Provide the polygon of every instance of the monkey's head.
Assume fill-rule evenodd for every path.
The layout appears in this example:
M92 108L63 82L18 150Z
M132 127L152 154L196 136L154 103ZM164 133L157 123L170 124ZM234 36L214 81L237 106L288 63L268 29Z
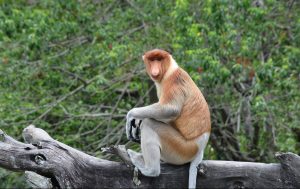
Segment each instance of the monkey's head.
M153 80L157 82L160 82L163 78L166 72L170 66L172 57L171 56L168 52L163 50L157 49L152 49L154 50L147 51L143 56L143 60L145 64L147 73L151 78Z

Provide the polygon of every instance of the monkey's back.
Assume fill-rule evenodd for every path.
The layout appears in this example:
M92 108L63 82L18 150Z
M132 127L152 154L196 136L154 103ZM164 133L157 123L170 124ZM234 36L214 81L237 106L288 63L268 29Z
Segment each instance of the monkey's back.
M200 136L206 132L210 132L211 128L210 114L208 105L203 95L192 79L190 77L183 69L179 68L179 74L177 75L177 79L181 80L180 84L181 90L184 95L183 102L183 106L180 115L177 119L172 122L172 124L187 140L191 140L196 138Z

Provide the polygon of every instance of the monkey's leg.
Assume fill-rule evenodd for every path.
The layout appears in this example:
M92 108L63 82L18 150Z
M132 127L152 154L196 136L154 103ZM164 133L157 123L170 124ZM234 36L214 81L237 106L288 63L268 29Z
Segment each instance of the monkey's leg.
M160 126L155 124L157 124L157 123L150 119L145 119L142 121L141 128L141 144L142 154L135 152L131 150L128 150L128 153L131 159L133 164L140 170L143 175L153 177L159 176L160 172L160 147L159 138L156 132L155 127Z
M133 164L140 170L140 169L144 168L145 165L144 160L142 154L134 151L130 149L127 150L127 151Z
M197 172L198 172L197 167L201 162L203 159L204 151L208 141L210 133L208 132L207 132L203 134L197 139L197 143L199 147L199 150L194 160L191 162L189 170L189 189L194 188L196 188Z
M160 173L160 158L166 162L179 165L189 162L195 158L198 151L199 147L196 140L186 140L175 128L170 125L164 123L153 119L145 118L147 119L143 119L141 126L141 141L142 155L132 151L128 149L128 152L134 165L141 171L143 175L148 176L158 176Z
M176 164L183 164L191 161L189 173L189 188L196 188L197 171L197 167L201 162L203 158L204 151L208 141L210 133L208 132L203 134L196 139L191 140L187 140L175 129L170 125L154 120L148 120L146 122L153 131L158 135L159 139L159 143L161 151L161 159L169 163ZM147 161L145 158L145 164ZM147 148L147 145L144 146ZM143 142L143 135L142 140ZM142 130L143 133L143 127ZM143 154L144 156L144 151Z

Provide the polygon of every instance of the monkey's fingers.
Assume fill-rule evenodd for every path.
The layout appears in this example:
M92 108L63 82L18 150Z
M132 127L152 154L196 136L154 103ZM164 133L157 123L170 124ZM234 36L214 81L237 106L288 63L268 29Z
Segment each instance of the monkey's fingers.
M133 140L135 139L134 135L136 128L135 123L135 119L132 119L130 122L130 131L129 136L130 140L134 141Z
M131 140L132 140L132 133L131 135L132 131L132 124L133 118L127 118L126 125L126 134L128 139Z
M138 142L140 141L140 127L134 126L133 125L132 130L131 134L132 132L133 141Z
M132 125L133 129L132 127L132 135L136 142L140 142L141 134L141 126L140 128L142 121L141 119L135 119L134 125Z
M142 121L143 120L137 120L136 122L136 126L137 124L140 128Z
M133 127L132 130L132 137L136 139L137 138L138 138L139 133L138 132L139 124L140 120L136 119L134 119L134 123L133 121L131 126Z
M135 142L140 144L141 142L141 140L137 139L132 139L131 141Z
M141 135L140 128L139 126L137 129L137 132L136 136L138 136L134 139L136 139L135 142L140 143L141 143L141 138L140 133Z

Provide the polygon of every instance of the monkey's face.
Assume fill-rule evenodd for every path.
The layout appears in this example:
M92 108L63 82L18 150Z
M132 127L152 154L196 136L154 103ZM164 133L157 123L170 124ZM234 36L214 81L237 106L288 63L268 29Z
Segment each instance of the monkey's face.
M162 77L163 74L161 73L163 72L162 67L162 62L158 60L153 60L155 61L150 61L147 67L148 67L147 72L152 79L156 81L161 81Z
M156 49L149 51L144 54L143 58L146 68L148 75L150 76L152 80L156 82L160 82L163 79L164 75L170 64L170 56L168 52L162 50Z

